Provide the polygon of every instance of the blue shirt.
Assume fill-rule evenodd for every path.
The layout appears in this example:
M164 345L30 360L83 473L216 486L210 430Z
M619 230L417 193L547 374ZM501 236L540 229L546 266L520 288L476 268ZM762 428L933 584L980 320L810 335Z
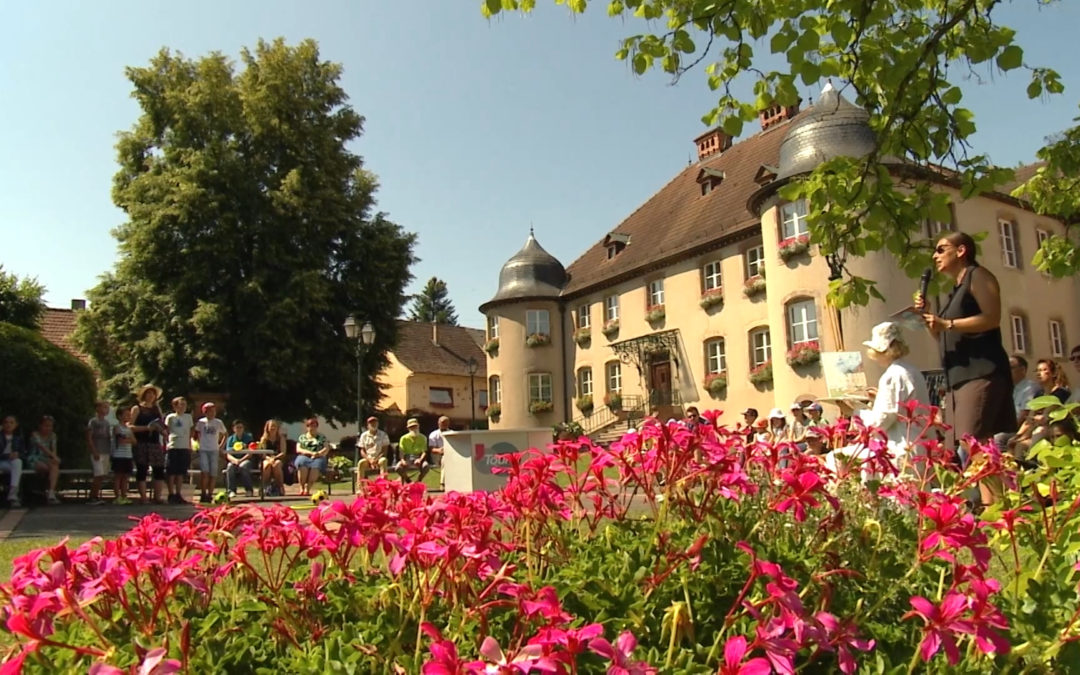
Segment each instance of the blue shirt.
M1012 397L1017 417L1019 418L1027 408L1028 403L1043 392L1037 383L1029 379L1025 379L1015 385L1012 393Z

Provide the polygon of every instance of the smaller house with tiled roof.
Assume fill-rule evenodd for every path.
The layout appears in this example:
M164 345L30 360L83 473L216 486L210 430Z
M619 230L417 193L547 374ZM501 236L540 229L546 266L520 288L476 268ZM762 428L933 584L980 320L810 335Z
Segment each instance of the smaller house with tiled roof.
M395 417L428 417L449 416L453 428L468 428L471 422L485 422L488 404L486 357L483 351L484 330L458 326L401 320L397 327L397 342L387 355L390 365L379 373L378 379L383 397L380 401L379 414L386 416L386 426L395 427Z
M79 351L73 344L72 337L76 327L77 312L85 308L85 300L72 300L72 309L54 308L47 308L42 316L40 325L41 333L48 341L70 353L89 365L89 359L87 355Z

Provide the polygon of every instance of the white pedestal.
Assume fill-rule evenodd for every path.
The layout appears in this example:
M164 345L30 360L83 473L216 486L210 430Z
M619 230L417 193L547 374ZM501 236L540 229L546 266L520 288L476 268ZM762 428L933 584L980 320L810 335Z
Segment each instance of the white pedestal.
M492 469L509 467L509 462L502 456L534 449L547 453L547 446L553 441L551 428L534 428L532 429L505 430L450 431L443 434L445 440L443 463L444 484L447 491L469 492L476 491L496 491L506 484L508 477L507 473L495 473Z

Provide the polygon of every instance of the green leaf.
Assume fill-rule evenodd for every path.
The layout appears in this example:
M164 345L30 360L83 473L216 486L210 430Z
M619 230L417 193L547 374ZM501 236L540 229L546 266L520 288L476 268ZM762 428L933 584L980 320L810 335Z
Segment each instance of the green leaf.
M1008 45L998 56L996 61L999 68L1006 71L1018 68L1023 64L1023 49L1016 45Z

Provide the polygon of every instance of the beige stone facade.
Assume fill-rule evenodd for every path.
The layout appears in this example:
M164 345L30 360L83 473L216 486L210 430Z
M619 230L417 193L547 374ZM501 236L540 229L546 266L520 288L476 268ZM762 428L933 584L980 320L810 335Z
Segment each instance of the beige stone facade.
M823 351L861 351L872 326L910 304L919 280L908 278L888 255L878 253L850 262L851 273L875 279L886 301L838 312L826 306L829 268L813 248L784 261L778 251L784 237L805 232L805 207L769 197L758 206L760 213L747 212L747 197L761 186L760 174L776 162L777 137L794 117L686 170L568 268L559 288L561 267L531 237L525 248L504 266L498 294L481 308L488 317L488 338L499 337L499 351L487 358L488 390L501 411L491 428L526 428L578 419L589 431L611 422L603 397L617 392L640 408L675 417L688 405L726 410L725 421L734 422L742 408L787 408L792 401L825 396L827 390L819 364L791 367L784 357L793 345L815 340ZM1054 280L1036 271L1030 261L1041 237L1065 232L1061 222L1028 211L1022 203L1000 194L964 200L947 185L939 188L951 192L955 223L925 225L924 237L931 242L942 229L959 229L980 238L979 262L996 275L1002 287L1002 331L1006 350L1032 359L1053 358L1064 363L1072 346L1080 341L1080 282L1076 279ZM940 369L937 346L924 330L907 331L913 362L927 372ZM733 191L727 202L740 210L718 229L704 201L725 188ZM662 241L647 238L667 221L673 237L692 233L691 244L665 255ZM526 346L540 313L547 313L551 344L537 347ZM751 370L770 361L774 378L768 383L751 383ZM706 387L707 377L722 373L727 379L726 389L714 397ZM765 290L750 298L744 292L744 284L761 273ZM624 264L618 261L637 244L653 248ZM593 399L593 415L584 415L574 403L586 395ZM539 397L550 396L551 410L531 411ZM547 283L529 286L529 273L537 268ZM689 213L677 214L680 202L700 199ZM867 377L872 385L880 373L867 358ZM703 309L704 296L722 296L722 302ZM605 336L604 325L617 318L618 330Z

